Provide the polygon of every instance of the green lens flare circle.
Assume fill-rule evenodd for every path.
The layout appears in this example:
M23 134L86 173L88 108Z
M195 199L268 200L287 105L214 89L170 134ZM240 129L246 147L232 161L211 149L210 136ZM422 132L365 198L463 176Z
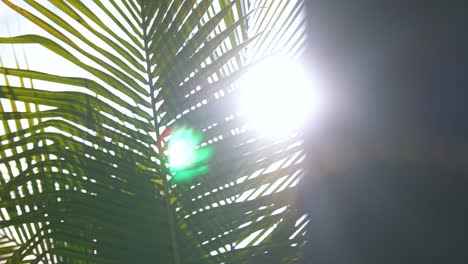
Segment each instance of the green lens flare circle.
M209 162L211 159L213 152L212 147L200 147L203 137L202 133L198 132L191 128L182 127L174 130L171 134L168 143L168 150L167 152L169 164L169 168L173 182L182 182L190 180L198 176L208 173L210 170Z

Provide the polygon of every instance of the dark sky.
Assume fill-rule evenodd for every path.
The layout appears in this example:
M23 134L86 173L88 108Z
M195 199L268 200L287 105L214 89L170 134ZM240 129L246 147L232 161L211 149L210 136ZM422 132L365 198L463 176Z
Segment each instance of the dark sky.
M468 135L468 65L468 5L462 1L400 1L364 1L308 0L308 5L310 58L327 72L332 81L339 83L333 91L348 102L347 113L353 113L356 119L370 124L374 122L376 126L384 124L417 129L425 132L451 136L461 136Z
M325 116L327 122L310 125L307 135L307 172L300 185L299 202L310 217L304 263L468 263L468 216L466 209L468 178L468 146L468 5L462 1L418 1L308 0L309 62L320 69L328 85L330 100L339 100L341 107ZM461 160L460 166L455 166L453 160Z

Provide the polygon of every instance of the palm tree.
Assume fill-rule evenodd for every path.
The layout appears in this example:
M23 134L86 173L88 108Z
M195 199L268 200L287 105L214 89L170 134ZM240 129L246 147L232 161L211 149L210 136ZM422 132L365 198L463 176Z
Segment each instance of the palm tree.
M41 29L33 34L0 37L1 46L41 47L45 52L75 66L78 73L70 72L65 76L48 72L48 54L43 59L40 68L30 68L16 60L16 67L0 66L4 81L0 88L0 263L262 263L290 263L301 258L300 248L303 243L304 216L295 205L295 187L302 174L303 154L300 135L271 141L245 128L245 118L237 112L238 80L257 60L279 50L295 57L302 53L304 40L302 1L203 0L125 1L27 1L21 2L3 0L3 8L10 8ZM214 154L209 162L210 170L184 182L174 181L175 174L168 167L166 136L177 127L185 127L203 134L196 147L210 147Z

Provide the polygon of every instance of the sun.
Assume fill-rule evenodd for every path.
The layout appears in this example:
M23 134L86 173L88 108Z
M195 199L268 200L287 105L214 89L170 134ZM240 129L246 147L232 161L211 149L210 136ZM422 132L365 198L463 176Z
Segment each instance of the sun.
M307 75L303 66L287 57L278 55L264 60L256 65L242 78L240 95L241 105L241 113L246 116L248 123L248 129L255 130L264 135L276 137L286 136L297 131L303 126L308 116L317 106L317 95L313 93L314 87L313 80Z

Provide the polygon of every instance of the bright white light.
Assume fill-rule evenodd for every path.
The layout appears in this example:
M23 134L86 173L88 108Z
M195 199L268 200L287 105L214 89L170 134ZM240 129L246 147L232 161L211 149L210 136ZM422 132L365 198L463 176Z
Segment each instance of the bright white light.
M304 123L308 115L316 108L317 102L317 94L313 93L315 84L312 79L307 76L303 67L284 56L275 56L260 63L243 78L241 86L241 102L242 112L248 119L248 125L250 129L254 129L265 135L274 136L284 136L299 129Z

